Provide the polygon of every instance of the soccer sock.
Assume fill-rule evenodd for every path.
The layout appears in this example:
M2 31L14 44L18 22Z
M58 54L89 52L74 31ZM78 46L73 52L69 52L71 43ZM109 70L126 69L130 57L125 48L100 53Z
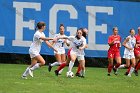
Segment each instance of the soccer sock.
M54 66L60 66L60 62L55 62L51 64L52 68Z
M139 68L140 70L140 61L137 65L135 70L138 71Z
M57 71L59 71L65 67L66 66L66 62L62 63L58 68Z
M68 71L72 71L73 65L74 67L74 62L70 61Z
M130 65L127 70L127 73L129 73L131 68L131 65Z
M134 70L134 67L131 66L129 74L132 74Z
M125 64L123 64L118 67L120 69L121 68L125 68Z
M108 73L111 73L111 71L113 67L113 65L109 64L108 67Z
M84 76L85 76L85 70L81 70L81 75Z
M81 69L81 65L79 63L77 70L76 74L77 73L80 73Z
M117 69L120 65L120 63L118 63L115 65L115 69Z
M33 67L30 68L32 71L40 67L40 65L39 64L41 63L36 63Z
M63 70L62 68L59 72L59 74L61 74Z
M29 72L29 68L28 66L23 74L23 76L27 76Z

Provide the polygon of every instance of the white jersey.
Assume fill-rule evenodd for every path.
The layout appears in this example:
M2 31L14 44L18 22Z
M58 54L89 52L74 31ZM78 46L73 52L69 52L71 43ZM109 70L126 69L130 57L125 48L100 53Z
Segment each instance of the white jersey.
M66 39L58 39L54 45L54 48L57 49L58 52L53 51L55 52L53 53L60 54L65 54L65 50L64 43L65 45L64 40ZM66 35L62 35L59 33L60 34L56 34L54 37L54 38L61 37L66 37Z
M68 38L72 43L71 47L72 45L72 51L76 52L77 56L84 55L85 55L84 50L79 50L79 47L83 47L81 46L86 45L86 41L85 37L82 36L80 39L78 39L74 36L69 36Z
M124 52L124 56L125 54L129 55L133 55L134 54L134 48L136 43L136 38L135 37L131 37L130 35L126 38L129 38L129 40L126 44L128 47L133 48L133 50L128 50L130 49L125 48Z
M43 41L43 40L40 39L40 37L45 37L45 36L44 32L39 32L39 30L35 32L33 39L33 41L30 47L29 52L30 53L34 53L32 54L39 53L41 49L41 45Z

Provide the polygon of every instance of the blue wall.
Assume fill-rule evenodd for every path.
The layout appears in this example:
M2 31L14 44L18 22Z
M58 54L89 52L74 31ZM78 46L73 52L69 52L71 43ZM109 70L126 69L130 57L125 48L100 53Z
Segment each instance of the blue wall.
M85 50L87 58L88 57L105 57L107 56L107 52L108 46L107 44L108 36L112 34L112 27L117 26L119 29L119 34L120 34L122 38L122 43L124 39L129 33L129 29L133 27L136 31L137 34L137 27L140 26L140 3L133 2L129 2L106 0L15 0L17 1L9 0L0 0L0 7L1 5L0 12L0 52L3 53L15 53L28 54L28 50L31 43L34 32L35 24L40 21L42 21L46 22L47 26L47 28L45 32L46 36L51 37L53 37L55 33L58 33L59 24L62 23L65 25L65 34L68 35L74 35L77 28L84 27L88 28L89 30L89 34L87 38L87 40L89 48ZM43 44L41 52L41 54L52 55L53 55L53 51L44 44ZM121 55L123 55L123 51L124 49L122 46L121 51Z

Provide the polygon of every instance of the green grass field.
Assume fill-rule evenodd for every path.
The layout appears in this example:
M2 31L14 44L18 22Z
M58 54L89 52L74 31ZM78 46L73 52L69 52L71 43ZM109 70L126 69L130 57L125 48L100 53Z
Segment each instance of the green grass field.
M35 71L34 72L34 77L28 77L28 79L26 80L22 79L21 76L27 66L28 65L9 64L0 64L0 93L139 93L140 89L140 78L139 76L137 77L133 74L131 78L123 75L125 71L125 69L121 69L119 70L119 74L120 75L116 76L112 73L111 77L107 76L107 69L105 68L93 68L95 67L88 68L87 66L86 71L86 78L81 78L77 77L71 78L67 78L66 75L67 68L65 68L62 74L58 77L55 76L53 70L54 72L55 68L52 69L52 72L48 72L46 66L42 67L42 68ZM75 72L76 68L75 69L74 67L73 72Z

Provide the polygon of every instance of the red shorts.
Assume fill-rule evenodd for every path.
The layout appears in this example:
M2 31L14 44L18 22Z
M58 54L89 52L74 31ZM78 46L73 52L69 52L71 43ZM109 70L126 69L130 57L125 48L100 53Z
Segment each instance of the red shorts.
M67 55L69 59L70 57L70 53L72 49L71 47L70 50L69 48Z
M138 57L136 56L140 55L140 51L135 49L134 52L135 56Z
M115 58L122 57L120 55L120 51L112 51L108 50L108 58Z

